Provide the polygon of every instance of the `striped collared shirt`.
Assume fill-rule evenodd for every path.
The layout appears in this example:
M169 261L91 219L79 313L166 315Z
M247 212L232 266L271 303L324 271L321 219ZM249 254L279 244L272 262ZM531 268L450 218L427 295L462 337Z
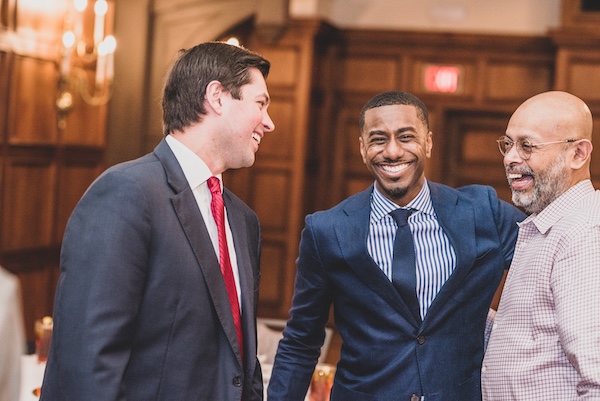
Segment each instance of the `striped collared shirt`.
M407 220L412 233L415 247L417 295L419 301L421 317L424 318L430 305L443 285L452 273L456 265L456 254L442 228L439 224L432 204L428 185L426 180L420 193L405 207L417 210ZM399 207L380 193L375 184L371 197L370 229L367 244L369 254L390 280L392 280L393 245L397 229L397 225L389 213Z

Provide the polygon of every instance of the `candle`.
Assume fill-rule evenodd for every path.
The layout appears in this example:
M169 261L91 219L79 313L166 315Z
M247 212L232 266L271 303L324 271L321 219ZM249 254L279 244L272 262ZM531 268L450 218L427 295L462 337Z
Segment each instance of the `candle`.
M106 49L107 55L106 78L109 83L113 81L112 80L114 75L114 53L116 49L116 41L114 36L110 35L105 38L104 42L106 46L105 51Z
M83 13L87 6L87 0L74 0L74 6L76 11L75 22L75 35L79 41L83 36Z
M71 58L72 50L76 40L75 35L72 31L66 31L63 35L62 39L63 47L63 51L60 69L61 76L66 76L69 74L71 65Z
M107 45L105 40L99 44L98 49L98 55L97 60L95 81L96 83L96 88L101 88L105 81L106 71Z
M94 7L95 16L94 29L94 42L97 47L103 40L104 38L104 26L105 16L107 12L108 6L107 2L104 0L96 0Z

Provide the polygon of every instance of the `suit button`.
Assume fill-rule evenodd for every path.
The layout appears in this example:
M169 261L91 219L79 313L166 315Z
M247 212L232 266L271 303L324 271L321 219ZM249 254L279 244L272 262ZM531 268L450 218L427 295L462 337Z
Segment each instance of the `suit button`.
M410 401L420 401L420 397L416 394L413 394L410 399Z
M423 345L425 342L425 337L421 335L422 336L418 336L417 339L418 344Z
M232 381L233 385L237 387L241 387L242 385L242 378L239 376L235 376Z

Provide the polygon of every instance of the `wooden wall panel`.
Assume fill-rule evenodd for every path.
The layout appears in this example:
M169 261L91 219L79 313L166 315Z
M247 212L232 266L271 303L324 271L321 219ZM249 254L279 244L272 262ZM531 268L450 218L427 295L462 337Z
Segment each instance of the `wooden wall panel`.
M279 308L282 298L285 294L285 287L281 284L286 282L286 276L289 269L286 269L287 257L287 244L283 241L274 240L263 236L262 244L261 263L260 297L262 309L268 308L277 310ZM286 317L284 313L280 318Z
M294 100L282 96L278 96L277 92L270 91L270 95L275 98L269 106L269 115L274 119L275 129L272 133L266 133L261 141L259 150L256 157L259 166L264 160L273 161L287 161L292 157L295 150L294 145L294 129L293 125L294 121ZM267 84L269 85L272 77L268 77Z
M569 78L568 86L572 92L577 94L582 98L592 102L600 102L600 53L599 56L595 61L589 58L585 60L571 60L568 74Z
M510 202L510 195L501 155L498 149L496 140L503 134L510 117L510 113L505 114L493 112L480 112L462 111L448 113L446 123L448 136L447 141L448 145L442 154L444 159L445 171L444 182L456 187L475 183L494 186L500 198Z
M11 158L5 167L4 188L2 192L3 201L0 249L4 251L14 251L40 247L47 247L52 245L52 230L54 222L54 206L56 191L56 169L51 160L24 158Z
M531 96L551 89L553 76L551 71L546 64L531 64L517 60L511 62L492 62L487 69L483 79L485 83L485 95L490 101L501 100L521 101Z
M397 75L398 71L396 59L392 58L370 57L366 58L360 57L350 57L343 63L343 76L341 82L341 89L348 91L361 91L374 92L388 90L397 86L399 80Z
M8 107L8 123L9 141L13 144L51 144L56 143L57 133L54 104L57 89L56 70L54 62L19 56L15 56L12 83L10 90L10 99Z
M254 211L261 217L261 226L265 232L271 232L284 233L287 226L288 221L290 197L290 174L285 171L271 169L267 170L257 168L253 175L252 191L250 201L253 206Z
M262 55L270 61L272 65L287 66L284 68L271 68L268 78L268 84L293 87L299 77L299 73L298 69L299 65L299 53L297 48L292 47L282 48L283 49L269 48L263 50Z

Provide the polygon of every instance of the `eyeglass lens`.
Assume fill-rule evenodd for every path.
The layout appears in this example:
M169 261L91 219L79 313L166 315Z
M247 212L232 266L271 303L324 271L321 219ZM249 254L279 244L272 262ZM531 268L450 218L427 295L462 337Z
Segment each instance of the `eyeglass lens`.
M521 158L528 159L531 155L533 148L532 143L527 139L519 139L516 143L517 150ZM515 143L514 141L507 137L504 136L497 140L501 154L504 156L509 152Z

